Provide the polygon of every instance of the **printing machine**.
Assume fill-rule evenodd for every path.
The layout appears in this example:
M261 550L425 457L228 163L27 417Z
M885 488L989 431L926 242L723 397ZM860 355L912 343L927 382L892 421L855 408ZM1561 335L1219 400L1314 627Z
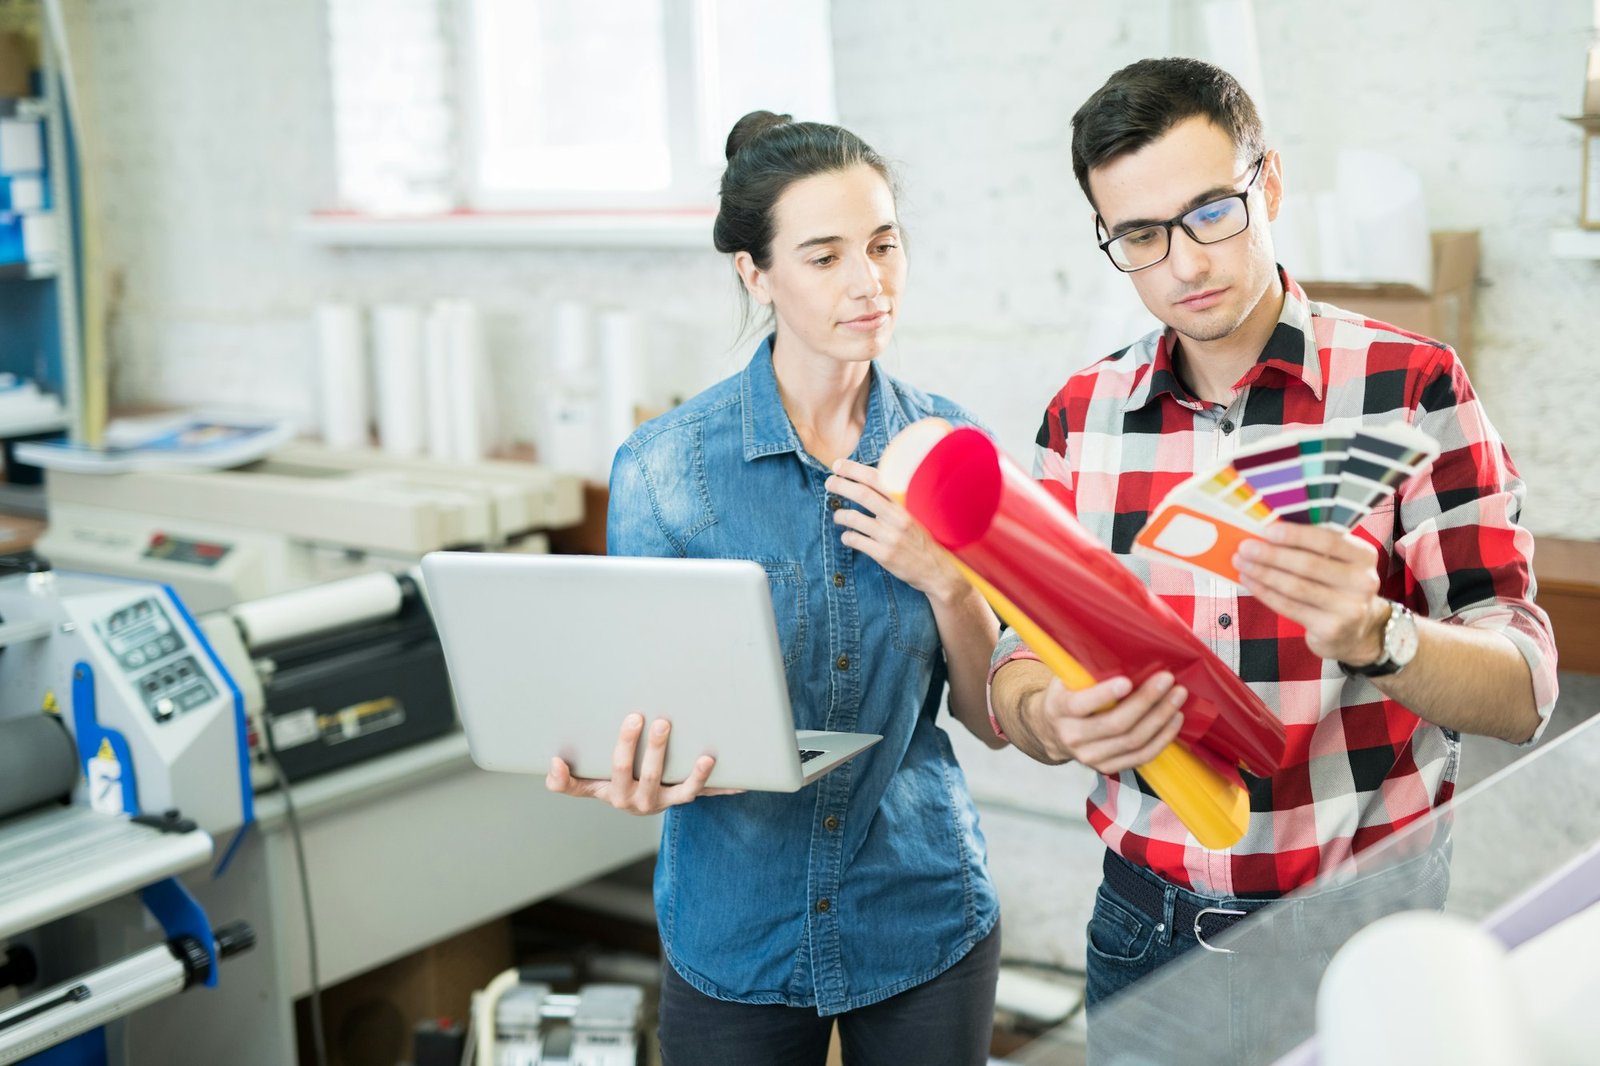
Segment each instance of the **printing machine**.
M107 475L48 470L46 484L49 526L35 547L59 569L141 578L168 583L196 614L369 571L404 569L434 549L472 547L522 551L546 551L543 531L574 525L583 519L581 480L527 463L487 460L469 464L393 457L369 450L335 450L305 441L277 447L265 460L228 470L156 470Z

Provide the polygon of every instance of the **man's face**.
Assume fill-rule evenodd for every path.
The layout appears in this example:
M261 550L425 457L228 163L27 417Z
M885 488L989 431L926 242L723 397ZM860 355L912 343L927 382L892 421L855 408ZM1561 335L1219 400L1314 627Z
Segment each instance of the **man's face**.
M1249 227L1241 233L1213 244L1199 245L1179 226L1172 227L1169 254L1159 264L1128 274L1146 308L1181 335L1202 342L1223 340L1242 327L1273 283L1275 260L1268 223L1276 217L1281 199L1281 181L1276 153L1268 153L1260 177L1248 195ZM1089 189L1108 237L1177 216L1205 203L1242 191L1256 160L1239 158L1229 136L1203 116L1185 120L1142 150L1116 158L1089 171Z

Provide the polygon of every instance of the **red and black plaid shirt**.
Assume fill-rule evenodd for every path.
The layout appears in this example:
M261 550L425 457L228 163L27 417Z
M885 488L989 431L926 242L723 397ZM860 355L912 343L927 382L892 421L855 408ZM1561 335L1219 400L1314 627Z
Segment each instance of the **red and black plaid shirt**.
M1459 738L1413 714L1363 679L1352 679L1308 650L1301 627L1260 604L1230 582L1129 555L1133 539L1162 497L1195 471L1281 430L1349 419L1412 423L1441 443L1436 463L1358 524L1355 532L1378 547L1381 594L1433 619L1505 633L1528 661L1541 716L1547 720L1557 692L1554 644L1547 616L1534 603L1531 535L1517 523L1525 488L1451 348L1308 298L1285 273L1286 300L1275 332L1226 407L1197 400L1174 372L1171 331L1159 331L1073 376L1048 407L1037 441L1035 476L1064 483L1081 522L1143 580L1279 715L1288 736L1282 768L1269 779L1249 777L1251 819L1244 839L1227 851L1205 850L1133 772L1100 778L1087 803L1089 821L1113 851L1179 885L1214 896L1276 896L1295 888L1449 799L1458 768ZM996 652L995 665L1031 653L1009 632Z

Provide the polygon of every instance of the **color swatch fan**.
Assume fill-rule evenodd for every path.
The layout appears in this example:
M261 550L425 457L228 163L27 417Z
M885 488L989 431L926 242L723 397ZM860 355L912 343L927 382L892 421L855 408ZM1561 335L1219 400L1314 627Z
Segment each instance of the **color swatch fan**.
M1408 479L1426 468L1440 453L1436 440L1407 424L1343 427L1333 425L1275 435L1247 448L1184 481L1163 499L1134 541L1133 553L1238 581L1241 577L1231 560L1244 541L1263 539L1264 530L1277 520L1351 528Z

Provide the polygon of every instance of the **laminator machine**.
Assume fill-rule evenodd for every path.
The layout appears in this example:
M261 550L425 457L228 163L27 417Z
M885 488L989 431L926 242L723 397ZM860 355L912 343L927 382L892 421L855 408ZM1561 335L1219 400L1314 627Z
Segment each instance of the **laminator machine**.
M660 820L628 819L549 795L537 778L478 771L453 723L452 701L424 593L409 571L418 553L455 543L539 551L542 527L564 526L581 516L580 483L521 464L392 464L385 458L294 446L251 468L223 472L73 476L50 470L51 535L39 547L55 564L128 575L95 579L58 570L0 578L0 812L0 1022L0 1066L18 1059L14 1026L59 1017L84 984L102 1009L114 1001L72 974L91 960L166 956L195 942L214 945L205 972L247 938L192 918L177 936L151 922L162 895L142 887L184 873L198 910L246 921L258 939L252 950L224 964L216 990L124 1004L125 1015L80 1037L109 1046L103 1063L229 1062L232 1066L280 1066L296 1057L295 1001L337 982L654 852ZM44 772L47 737L65 750L19 808L5 785L23 779L5 755L26 749L21 765ZM110 809L118 788L165 832L92 808L95 796ZM262 792L271 751L291 788ZM77 730L82 706L96 708L91 728ZM322 473L283 473L291 463Z
M201 616L246 697L257 786L266 783L265 755L274 750L285 778L298 780L442 735L455 724L442 652L417 580L407 571L428 551L454 546L529 552L547 551L546 530L575 524L583 518L581 480L522 462L486 461L469 464L398 459L373 451L335 450L309 443L279 445L267 459L233 469L141 471L106 475L50 469L47 474L49 526L35 547L57 569L160 581L174 590L187 608ZM209 615L225 611L228 620L213 622Z
M253 819L241 698L198 626L170 590L143 583L111 582L38 570L0 578L0 947L5 947L5 981L22 998L0 1007L0 1065L26 1060L52 1049L50 1062L105 1063L108 1027L126 1015L198 984L217 986L219 961L253 945L253 932L243 922L213 930L208 916L177 878L210 865L215 841L239 837ZM140 928L141 949L108 963L95 955L95 925ZM135 894L146 916L142 928L127 917Z

